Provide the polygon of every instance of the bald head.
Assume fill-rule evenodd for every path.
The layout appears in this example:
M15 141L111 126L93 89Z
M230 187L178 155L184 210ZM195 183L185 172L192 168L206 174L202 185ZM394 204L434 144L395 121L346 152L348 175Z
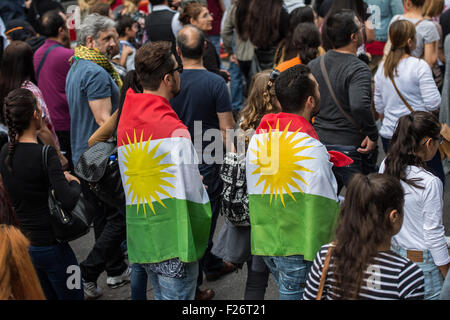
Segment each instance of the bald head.
M183 58L198 60L202 59L206 38L203 32L198 28L192 25L186 25L179 31L176 42L177 42L177 46L180 50Z

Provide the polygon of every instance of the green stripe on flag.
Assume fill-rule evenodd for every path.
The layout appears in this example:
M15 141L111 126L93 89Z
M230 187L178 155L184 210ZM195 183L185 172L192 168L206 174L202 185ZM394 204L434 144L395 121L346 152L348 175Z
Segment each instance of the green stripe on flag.
M126 207L127 237L127 242L128 254L130 263L155 263L178 257L182 262L194 262L199 260L203 256L207 246L209 237L211 221L211 209L209 203L203 204L174 198L172 199L164 199L163 202L166 208L157 202L153 202L156 214L155 215L146 203L146 217L144 214L143 205L139 205L139 214L136 213L137 205L131 205Z
M251 250L253 255L270 256L279 256L304 255L305 260L313 261L321 246L333 240L337 219L339 212L339 203L331 199L324 197L315 195L300 193L292 193L296 200L295 202L290 196L284 195L285 208L278 195L277 199L273 195L272 204L270 202L270 193L263 196L257 194L249 195L250 216L251 228Z

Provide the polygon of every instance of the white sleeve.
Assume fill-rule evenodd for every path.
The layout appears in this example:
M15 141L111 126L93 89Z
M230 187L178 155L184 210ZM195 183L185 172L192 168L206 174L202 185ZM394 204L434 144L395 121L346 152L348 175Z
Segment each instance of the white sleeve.
M437 178L433 178L425 187L424 194L424 223L423 228L425 245L430 251L437 266L445 265L450 262L450 257L448 251L445 235L445 230L442 219L443 209L443 186L441 181Z
M172 31L176 39L178 33L182 28L183 26L179 20L180 13L178 12L173 16L171 25L172 27Z
M441 103L441 96L434 80L431 69L427 63L423 60L419 60L419 64L417 64L417 67L420 91L426 110L431 112L439 108Z
M374 80L375 91L374 92L374 100L375 110L380 114L384 114L385 105L384 104L382 97L381 86L383 81L387 80L384 76L384 64L380 65L375 75Z

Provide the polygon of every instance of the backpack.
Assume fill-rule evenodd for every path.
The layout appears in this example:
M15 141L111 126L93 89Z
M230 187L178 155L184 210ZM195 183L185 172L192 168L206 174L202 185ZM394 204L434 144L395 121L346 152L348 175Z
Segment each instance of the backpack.
M229 152L225 156L224 161L220 170L220 177L223 182L223 187L221 201L221 212L234 226L250 226L249 211L249 204L246 181L245 162L246 160L245 153L240 155Z

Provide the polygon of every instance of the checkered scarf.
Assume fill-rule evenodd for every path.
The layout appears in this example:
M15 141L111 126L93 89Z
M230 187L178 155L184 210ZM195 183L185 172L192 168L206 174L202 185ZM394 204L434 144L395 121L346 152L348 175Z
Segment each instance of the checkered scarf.
M91 61L97 64L106 70L113 78L120 89L122 86L122 81L120 76L106 57L102 54L101 54L97 48L90 49L82 45L80 45L75 48L75 53L72 60L72 64L74 60L83 59Z

